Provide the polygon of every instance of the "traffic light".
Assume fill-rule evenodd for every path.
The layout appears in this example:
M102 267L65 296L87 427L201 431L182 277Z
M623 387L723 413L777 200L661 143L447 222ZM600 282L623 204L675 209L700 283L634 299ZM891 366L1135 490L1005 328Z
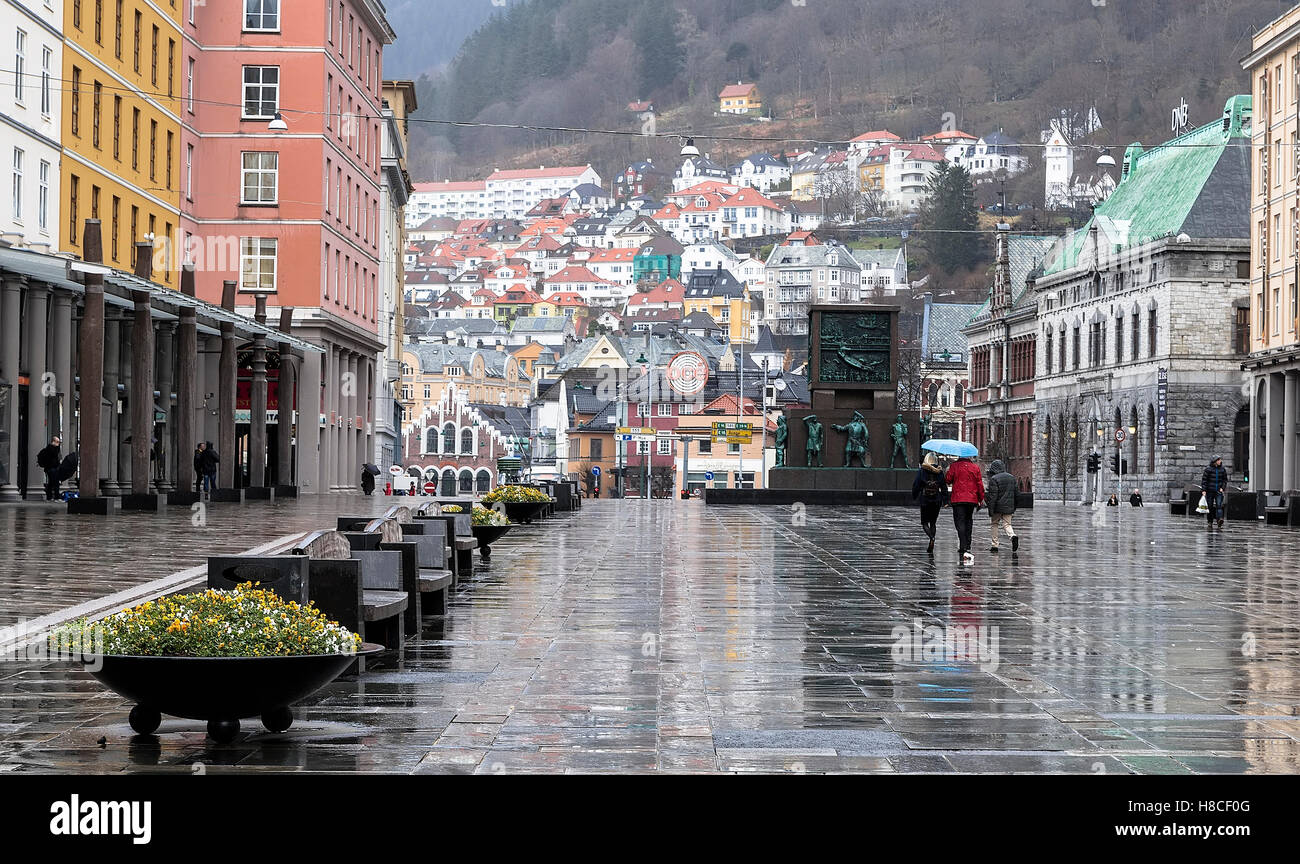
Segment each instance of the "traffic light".
M1114 474L1118 476L1121 470L1120 457L1118 453L1111 455L1111 469Z
M1088 454L1086 469L1088 473L1094 474L1099 472L1101 467L1101 454L1096 452Z

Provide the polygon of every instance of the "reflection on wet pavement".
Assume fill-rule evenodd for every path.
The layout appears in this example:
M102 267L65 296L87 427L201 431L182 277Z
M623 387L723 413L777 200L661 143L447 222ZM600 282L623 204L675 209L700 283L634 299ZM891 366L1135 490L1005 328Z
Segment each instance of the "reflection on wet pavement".
M975 567L959 567L950 522L932 561L911 510L808 507L806 522L783 508L705 508L697 502L591 501L581 510L515 529L457 590L447 615L360 678L343 678L301 706L291 731L272 736L251 720L231 746L208 743L200 723L167 718L157 737L135 738L125 723L129 706L78 670L52 665L0 663L0 772L227 772L272 771L468 773L568 772L1293 773L1300 769L1300 633L1295 624L1300 597L1300 532L1233 523L1221 532L1153 508L1123 515L1050 505L1017 514L1021 553L978 551Z

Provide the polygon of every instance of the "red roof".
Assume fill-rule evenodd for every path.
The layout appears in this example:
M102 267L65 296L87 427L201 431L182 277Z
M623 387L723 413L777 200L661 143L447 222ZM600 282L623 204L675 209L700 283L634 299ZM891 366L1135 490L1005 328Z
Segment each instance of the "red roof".
M486 191L486 184L484 180L470 181L457 181L445 180L437 182L422 182L413 184L415 193L426 193L468 191Z
M587 260L591 263L631 262L635 257L639 250L635 248L616 248L614 249L605 249L594 252Z
M681 303L684 295L684 286L678 280L669 278L653 288L648 292L639 292L630 299L629 305L635 306L653 304Z
M584 306L586 305L581 296L576 292L555 292L545 298L545 302L561 307L578 306Z
M861 143L877 141L898 141L902 139L899 136L886 130L868 132L851 139L851 143Z
M542 281L549 284L568 283L585 283L610 284L585 267L571 265L561 270L553 276Z
M719 95L720 99L741 97L750 95L756 88L756 84L750 83L737 83L737 84L725 86Z
M746 187L724 201L722 206L727 207L745 206L750 207L762 207L774 210L781 211L781 207L761 194L758 190Z
M934 141L938 142L955 141L960 140L974 142L978 140L975 136L970 135L959 130L950 130L922 136L921 141Z
M732 194L740 188L739 186L715 180L706 180L679 192L675 192L664 196L666 201L675 202L681 199L693 197L702 194Z

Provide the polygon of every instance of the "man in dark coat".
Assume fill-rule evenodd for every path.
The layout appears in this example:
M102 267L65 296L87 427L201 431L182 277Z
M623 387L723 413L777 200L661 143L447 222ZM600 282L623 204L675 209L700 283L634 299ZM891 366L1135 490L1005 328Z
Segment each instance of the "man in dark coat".
M372 495L375 485L374 475L363 465L361 473L361 486L364 494L368 496Z
M50 444L37 453L37 464L46 473L45 494L45 500L51 501L59 498L59 487L60 483L56 473L62 459L60 448L62 440L56 435L52 439Z
M989 478L986 490L986 500L991 520L991 531L992 535L990 552L999 552L999 530L1004 531L1011 540L1013 553L1018 551L1019 539L1012 526L1012 518L1016 509L1015 499L1017 484L1015 477L1005 470L1004 462L995 459L990 465Z
M210 492L217 487L217 474L220 457L212 442L207 441L202 454L202 464L206 490Z
M1228 485L1228 473L1222 464L1221 456L1214 456L1203 472L1201 486L1209 509L1207 515L1207 529L1212 528L1216 520L1220 528L1224 523L1223 509L1224 498Z
M199 442L196 447L193 457L193 465L196 476L195 485L195 490L201 494L204 490L204 481L205 477L204 468L204 459L203 455L205 447L204 442Z

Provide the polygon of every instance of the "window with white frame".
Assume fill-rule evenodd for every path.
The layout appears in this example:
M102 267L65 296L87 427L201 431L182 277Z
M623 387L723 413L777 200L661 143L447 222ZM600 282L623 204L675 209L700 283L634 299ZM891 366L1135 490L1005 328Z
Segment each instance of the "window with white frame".
M648 416L648 407L647 403L642 402L638 403L637 410L637 416L642 417Z
M51 88L51 71L53 51L48 47L42 47L41 97L41 113L46 116L50 115L52 107Z
M685 402L680 404L679 409L679 415L691 415L695 414L695 404L693 403Z
M650 451L650 442L642 441L637 443L637 455L648 455Z
M23 100L25 88L25 62L26 32L18 28L16 35L14 79L14 99L20 102Z
M23 162L25 153L22 149L15 147L13 153L12 213L12 218L16 221L22 221Z
M241 177L241 204L273 204L278 202L278 152L244 152L240 155L242 160Z
M275 32L279 31L279 0L244 0L244 31Z
M658 451L658 455L664 456L671 455L672 451L672 441L669 439L661 439L657 441Z
M38 227L43 232L48 232L49 192L49 186L51 163L43 159L39 164L38 183Z
M187 76L187 109L189 113L194 113L195 109L195 81L196 59L192 57L188 59Z
M240 291L274 293L276 289L277 249L278 241L274 238L241 238L240 253L241 278Z
M657 405L658 416L663 417L669 417L673 416L672 405L671 403L664 402Z
M273 119L278 109L279 66L244 66L243 71L243 119Z
M185 187L187 199L193 200L193 171L194 155L195 149L193 144L188 144L187 147L185 171L186 169Z

